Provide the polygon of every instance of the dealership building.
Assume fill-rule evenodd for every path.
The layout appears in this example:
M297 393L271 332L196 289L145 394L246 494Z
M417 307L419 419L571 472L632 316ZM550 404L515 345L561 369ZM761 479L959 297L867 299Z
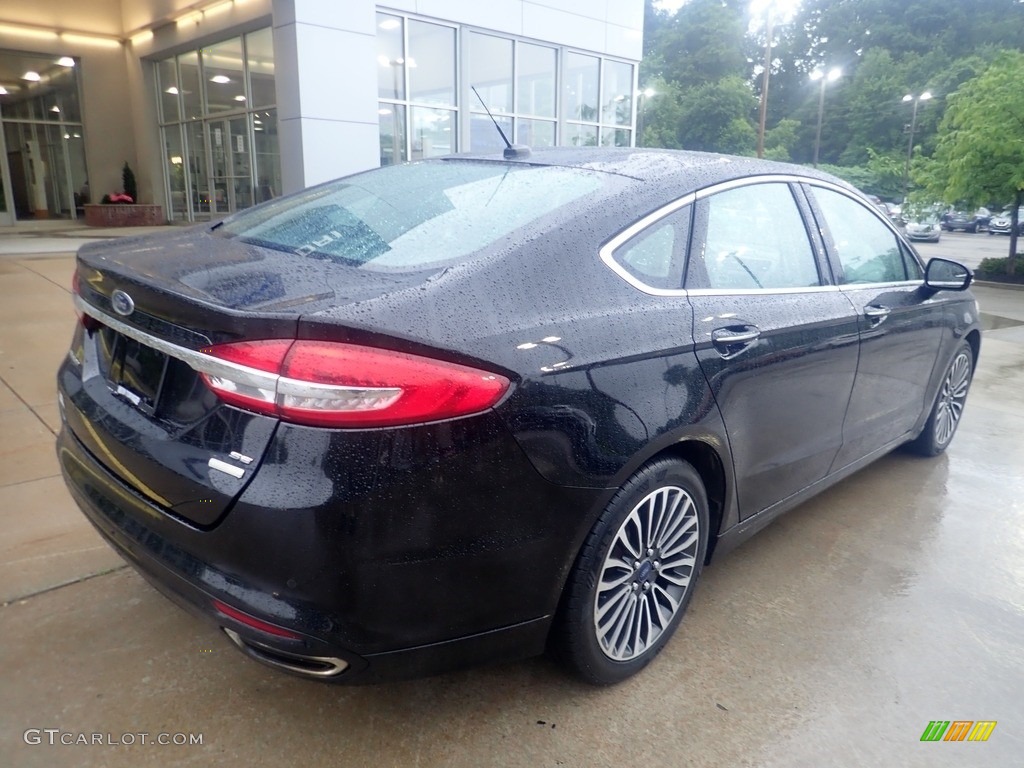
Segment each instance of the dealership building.
M85 204L122 189L122 167L128 162L137 178L139 202L162 205L163 218L176 222L204 221L322 181L380 165L457 152L497 150L504 145L481 104L485 101L510 140L532 146L633 145L637 116L637 66L642 50L643 0L390 0L385 6L359 0L37 0L0 6L0 226L37 218L80 218Z

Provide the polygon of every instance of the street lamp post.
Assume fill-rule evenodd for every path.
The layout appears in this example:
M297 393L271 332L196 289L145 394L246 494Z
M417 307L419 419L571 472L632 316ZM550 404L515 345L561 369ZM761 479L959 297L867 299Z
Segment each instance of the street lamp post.
M820 88L818 108L816 136L814 145L813 166L818 167L820 143L823 117L823 111L826 83L836 81L842 74L842 69L837 67L830 70L827 75L822 70L818 69L814 70L810 75L811 81L816 81L820 80Z
M926 91L916 97L911 94L905 95L902 100L904 103L913 102L912 114L912 118L909 129L907 153L904 175L904 201L906 200L909 189L909 173L913 150L913 139L916 128L916 119L919 102L930 100L932 96L931 92Z
M770 75L773 26L773 17L772 12L773 8L770 4L767 9L766 28L766 41L764 66L759 108L759 122L757 146L757 157L762 159L764 152L764 143L766 124L768 91Z
M644 110L646 106L646 100L657 94L653 88L648 87L638 93L637 100L637 128L636 133L635 146L642 146Z

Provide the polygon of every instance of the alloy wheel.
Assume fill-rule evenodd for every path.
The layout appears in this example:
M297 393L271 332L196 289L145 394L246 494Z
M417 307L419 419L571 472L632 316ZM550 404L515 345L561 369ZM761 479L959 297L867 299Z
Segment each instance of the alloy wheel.
M684 489L676 486L665 486L650 493L635 506L616 532L600 571L594 602L594 627L600 648L608 658L622 662L636 658L652 647L671 624L679 610L696 571L701 532L697 507L692 496Z
M961 417L968 391L971 375L971 360L965 352L960 352L951 365L941 389L934 426L936 444L943 446L951 440Z

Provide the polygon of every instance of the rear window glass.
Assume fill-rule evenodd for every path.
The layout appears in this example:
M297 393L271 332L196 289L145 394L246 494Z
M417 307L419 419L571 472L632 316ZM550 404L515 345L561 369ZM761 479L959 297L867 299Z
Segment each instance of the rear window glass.
M601 188L606 175L591 171L558 167L519 166L471 161L439 161L387 167L340 180L243 212L226 220L217 233L255 244L314 258L328 259L359 268L383 271L415 271L459 260Z

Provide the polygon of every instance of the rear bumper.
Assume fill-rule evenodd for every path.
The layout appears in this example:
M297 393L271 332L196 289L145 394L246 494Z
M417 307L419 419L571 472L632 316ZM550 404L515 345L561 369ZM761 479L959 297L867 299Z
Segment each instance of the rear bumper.
M484 489L484 493L509 492L511 504L492 497L491 509L479 508L479 494L467 494L483 527L501 532L511 514L514 536L507 529L489 552L476 551L467 536L479 534L453 494L452 508L437 508L428 501L420 508L400 510L396 517L414 530L394 531L395 509L387 494L403 496L402 484L369 494L361 503L349 499L316 509L258 507L259 483L254 483L215 530L202 530L156 506L103 466L65 425L56 441L59 460L68 489L86 516L116 551L166 596L190 612L232 633L235 644L253 658L292 672L333 681L359 683L422 676L493 661L527 657L543 652L561 585L588 524L589 492L561 489L542 480L521 456L523 467L490 468L494 477L504 477L500 488ZM459 530L466 548L423 545ZM431 468L444 484L471 481L472 470L455 479L436 464ZM256 627L218 611L215 600L255 620ZM260 630L259 621L285 630L289 637ZM434 531L424 528L424 519L451 518L434 522ZM519 469L533 475L530 488ZM467 525L449 527L463 519Z

